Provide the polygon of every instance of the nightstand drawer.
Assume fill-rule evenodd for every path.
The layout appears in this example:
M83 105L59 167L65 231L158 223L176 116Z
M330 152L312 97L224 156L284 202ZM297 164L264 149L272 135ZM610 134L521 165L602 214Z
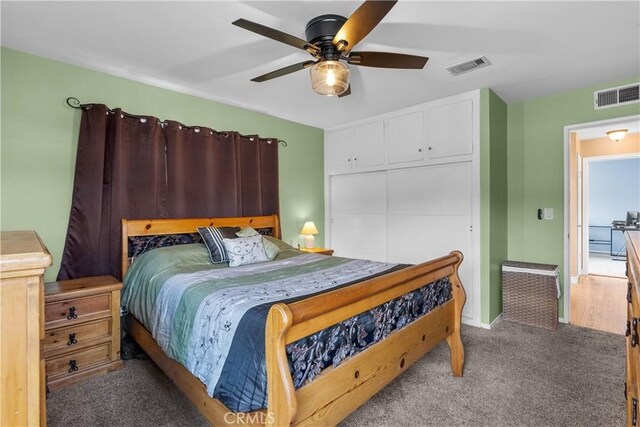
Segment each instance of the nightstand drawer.
M98 365L110 363L111 359L110 357L111 351L111 342L106 342L95 346L71 352L55 357L47 358L46 363L46 372L49 380L53 380L62 377L76 375Z
M112 330L111 323L111 317L98 320L61 328L52 329L45 332L45 337L44 350L47 357L52 355L83 348L111 339Z
M62 326L68 323L110 316L111 314L111 297L110 293L106 293L87 297L75 298L48 303L45 306L45 328L49 328Z

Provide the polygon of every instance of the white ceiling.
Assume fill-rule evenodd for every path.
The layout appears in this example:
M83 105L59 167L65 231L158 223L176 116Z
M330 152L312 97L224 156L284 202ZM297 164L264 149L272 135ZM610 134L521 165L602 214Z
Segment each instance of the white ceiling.
M352 95L341 99L318 96L311 89L307 70L262 83L250 82L253 77L310 58L306 53L231 25L235 19L242 17L303 38L306 23L318 14L333 13L348 16L359 6L360 2L308 1L270 2L19 2L1 1L1 38L3 46L246 108L318 127L324 128L481 87L492 87L507 103L639 75L640 71L640 2L460 2L400 1L374 30L357 46L357 50L379 50L424 55L431 58L424 70L390 70L352 66ZM445 70L447 66L485 54L493 65L454 78Z

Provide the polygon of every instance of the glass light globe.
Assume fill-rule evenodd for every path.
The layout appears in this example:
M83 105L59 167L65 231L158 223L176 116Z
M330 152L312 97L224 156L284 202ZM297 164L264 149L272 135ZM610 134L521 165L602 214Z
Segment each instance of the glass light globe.
M337 96L345 92L349 86L350 69L345 63L338 61L328 60L322 61L314 65L310 68L311 82L313 90L322 95L333 96Z

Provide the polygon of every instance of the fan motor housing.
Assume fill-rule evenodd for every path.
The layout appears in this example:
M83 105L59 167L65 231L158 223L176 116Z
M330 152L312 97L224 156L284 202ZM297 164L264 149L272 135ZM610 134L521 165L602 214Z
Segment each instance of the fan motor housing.
M305 34L307 39L310 43L314 43L333 39L336 34L347 20L347 18L339 15L331 14L323 15L314 18L306 24Z

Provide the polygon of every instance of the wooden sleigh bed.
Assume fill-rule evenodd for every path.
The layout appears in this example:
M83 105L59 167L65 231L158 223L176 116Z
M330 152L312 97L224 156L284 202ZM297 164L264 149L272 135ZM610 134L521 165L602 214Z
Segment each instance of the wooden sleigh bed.
M447 341L451 354L451 367L454 377L463 376L464 352L460 336L461 316L466 297L458 275L458 269L463 258L461 253L456 251L446 256L289 304L277 303L269 311L266 328L266 356L268 407L263 410L246 413L231 413L224 404L208 395L205 385L182 365L166 355L141 323L130 315L126 323L128 332L153 360L195 405L211 425L259 425L276 426L299 425L335 425L379 391L443 340ZM295 390L285 348L289 344L406 294L427 284L446 277L450 280L452 292L451 299L335 367L326 368L310 383ZM130 237L193 233L198 227L250 226L256 229L271 228L273 237L281 238L278 216L254 217L141 220L122 220L122 269L123 277L130 265L128 241Z

